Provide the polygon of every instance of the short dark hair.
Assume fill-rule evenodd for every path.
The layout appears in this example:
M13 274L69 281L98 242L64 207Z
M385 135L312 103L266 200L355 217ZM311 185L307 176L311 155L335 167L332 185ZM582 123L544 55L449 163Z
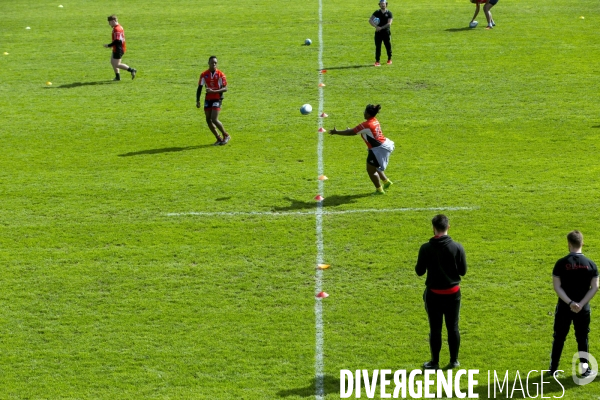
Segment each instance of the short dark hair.
M116 21L118 20L117 16L113 14L114 15L110 15L107 19L109 21Z
M213 55L209 57L208 62L210 62L213 58L216 59L218 58L214 55Z
M574 231L569 232L567 236L567 239L570 244L577 248L581 248L583 244L583 235L580 231L576 230L572 230Z
M432 224L436 231L440 232L444 232L448 230L449 226L449 222L448 217L443 214L439 214L435 216L434 216L432 220Z
M379 104L375 105L371 104L368 104L365 109L366 113L373 117L375 117L378 113L380 111L381 107Z

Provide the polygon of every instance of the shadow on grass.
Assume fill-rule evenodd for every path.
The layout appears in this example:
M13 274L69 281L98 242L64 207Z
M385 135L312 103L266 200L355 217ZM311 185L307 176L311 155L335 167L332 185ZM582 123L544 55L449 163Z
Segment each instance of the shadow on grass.
M98 81L96 82L76 82L69 84L65 84L58 86L53 87L49 86L45 87L45 89L66 89L85 86L92 86L99 85L112 84L117 82L111 81Z
M211 143L206 145L202 145L182 147L173 147L158 149L152 149L133 152L117 155L120 157L125 157L141 155L148 155L164 153L185 151L198 149L210 147L214 147Z
M595 125L597 126L592 126L592 128L600 128L600 125Z
M469 27L464 27L462 28L453 28L447 29L444 31L451 32L455 32L468 31L473 29Z
M327 197L323 202L323 207L336 206L343 204L355 203L357 199L372 196L368 193L366 194L362 194L341 196L335 195ZM306 209L312 209L316 208L316 201L307 201L297 200L286 197L285 200L291 201L291 205L284 207L272 207L273 211L281 212L282 211L286 211Z
M306 397L315 397L316 391L316 378L313 378L309 384L305 387L298 388L285 390L281 390L277 392L277 396L282 397L289 397L293 396ZM324 375L323 380L323 384L324 394L340 393L340 382L339 377L334 377L330 375Z
M351 69L366 68L371 67L374 65L372 64L368 64L364 65L357 65L349 66L329 67L324 67L323 70L332 70ZM321 69L318 69L316 70L321 71Z

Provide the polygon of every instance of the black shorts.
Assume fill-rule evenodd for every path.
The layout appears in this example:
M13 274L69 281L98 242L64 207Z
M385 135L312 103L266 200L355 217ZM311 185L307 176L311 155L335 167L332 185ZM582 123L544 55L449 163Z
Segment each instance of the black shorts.
M495 5L498 3L498 0L489 0L488 2L490 3L488 4Z
M213 109L220 110L221 108L223 99L215 99L209 100L205 99L204 106L204 108L205 110L209 109Z
M367 158L366 162L371 165L378 169L380 168L380 164L375 155L371 149L369 149Z
M124 54L125 53L121 50L119 51L113 51L112 54L112 58L115 59L122 59L122 57Z

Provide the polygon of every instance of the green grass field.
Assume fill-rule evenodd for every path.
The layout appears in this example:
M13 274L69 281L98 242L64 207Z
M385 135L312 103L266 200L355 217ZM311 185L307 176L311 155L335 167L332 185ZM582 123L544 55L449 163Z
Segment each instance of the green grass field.
M315 399L315 268L318 255L314 196L318 193L319 1L294 2L238 1L114 1L64 0L56 2L21 0L0 3L0 140L0 263L0 399ZM338 399L340 369L417 369L428 359L428 324L422 301L424 280L413 273L418 249L431 235L430 219L443 207L451 222L451 236L465 246L470 270L463 282L461 363L464 368L480 370L479 398L487 398L486 370L527 372L548 367L555 302L551 273L554 262L568 252L565 236L573 228L584 232L586 255L600 262L598 155L600 136L598 4L553 0L538 3L501 0L493 10L497 28L486 32L483 13L478 29L466 29L474 8L467 0L429 3L391 0L394 65L374 68L373 32L367 21L378 2L323 0L322 17L325 127L358 125L366 103L382 103L380 119L384 133L397 144L387 172L395 184L385 197L370 197L373 188L364 170L366 151L360 137L323 137L324 189L323 258L332 268L323 272L323 289L331 295L323 301L324 398ZM233 137L229 145L215 148L201 110L194 108L197 79L214 53L230 84L220 119ZM116 13L125 30L128 51L122 61L138 69L135 81L111 82L108 15ZM561 378L566 399L600 399L600 385L575 386L569 374ZM593 314L589 350L600 360L600 317ZM569 372L576 345L571 332L560 365ZM560 385L546 386L544 396L562 396ZM306 102L316 110L307 117L297 111Z

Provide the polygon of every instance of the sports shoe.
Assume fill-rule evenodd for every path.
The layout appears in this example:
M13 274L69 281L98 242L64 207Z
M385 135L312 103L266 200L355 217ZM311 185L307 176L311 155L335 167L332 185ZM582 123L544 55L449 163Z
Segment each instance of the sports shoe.
M121 80L120 77L116 77L112 80L115 81L120 81Z
M597 371L594 371L590 368L588 368L582 375L582 377L586 378L591 377L595 377L597 375Z
M448 368L451 369L452 369L456 368L460 366L460 362L457 360L455 361L450 361L449 365L448 363Z
M392 60L388 60L387 63L389 65L393 64L392 63Z
M432 361L428 361L423 364L423 368L427 370L435 370L439 369L439 364Z
M377 191L376 189L376 191L372 193L372 195L377 196L381 195L385 195L385 191Z
M225 134L223 140L218 144L221 145L225 145L229 142L231 137L229 136L231 135Z
M496 26L495 22L492 20L491 24L493 25L491 26Z
M548 372L548 375L551 377L555 376L554 375L557 371L556 369L552 370L554 369L550 369ZM559 376L559 373L557 373L557 376Z
M222 145L220 144L224 141L223 140L221 137L217 137L217 141L213 144L213 146L217 146Z
M137 71L136 69L132 69L131 73L132 79L133 80L135 78Z
M386 190L390 188L393 184L394 183L390 180L388 180L388 182L383 184L383 189Z
M381 66L380 62L376 61L378 62L375 62L374 66L377 67Z
M494 27L492 25L488 25L485 29L488 30L490 30Z

